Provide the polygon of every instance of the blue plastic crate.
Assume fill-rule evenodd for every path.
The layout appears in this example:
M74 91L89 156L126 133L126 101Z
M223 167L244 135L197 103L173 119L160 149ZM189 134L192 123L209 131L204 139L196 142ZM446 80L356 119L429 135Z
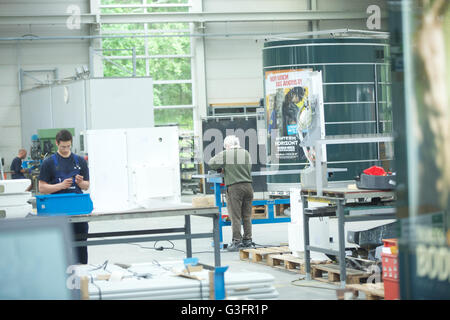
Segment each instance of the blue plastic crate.
M83 194L69 193L63 194L37 195L36 200L37 214L46 216L53 215L51 216L60 215L69 215L90 214L93 210L93 204L89 194L87 193Z

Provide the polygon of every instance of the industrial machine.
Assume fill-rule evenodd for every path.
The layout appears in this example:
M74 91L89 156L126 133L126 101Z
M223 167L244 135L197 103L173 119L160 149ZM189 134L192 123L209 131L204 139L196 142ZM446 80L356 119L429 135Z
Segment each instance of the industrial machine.
M65 129L69 131L75 137L75 128L53 128L51 129L38 129L36 134L34 134L31 138L32 143L30 153L31 159L36 160L41 160L56 152L57 148L55 139L56 135L60 130Z

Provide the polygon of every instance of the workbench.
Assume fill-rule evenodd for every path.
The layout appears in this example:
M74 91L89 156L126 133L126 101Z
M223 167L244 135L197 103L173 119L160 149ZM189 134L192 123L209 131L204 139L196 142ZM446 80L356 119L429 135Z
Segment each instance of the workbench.
M219 237L221 244L223 241L222 226L231 226L231 221L226 221L222 216L222 209L228 206L226 202L222 201L222 192L227 189L224 183L224 177L222 173L211 173L207 174L201 174L193 175L192 178L206 178L208 182L214 184L214 190L215 204L220 212L219 227ZM252 206L260 206L264 205L268 207L267 218L257 219L252 219L252 224L261 224L276 223L289 222L291 221L290 217L277 217L275 213L275 206L281 204L290 204L290 198L285 199L252 200ZM300 174L301 170L287 170L283 171L273 171L251 172L251 176L260 176L284 174Z
M226 202L222 201L222 191L226 190L226 186L224 184L224 175L221 173L217 173L213 173L192 175L192 178L202 178L207 179L207 182L214 184L214 190L215 204L218 208L220 214L219 225L219 234L220 242L223 242L222 226L231 226L231 221L225 221L222 216L222 208L228 207L227 206ZM267 218L259 219L252 219L252 224L258 224L281 223L291 222L291 217L276 217L275 210L276 205L290 204L290 198L286 199L279 199L257 200L252 200L252 206L267 206L268 210L267 214ZM294 174L300 175L302 171L300 168L295 170L287 170L271 171L267 170L256 172L251 172L251 176L287 175ZM328 172L333 172L346 171L346 169L341 168L327 169Z
M184 216L184 226L171 228L144 230L114 231L99 233L87 233L87 241L74 241L73 246L75 247L95 245L104 245L124 243L154 241L175 240L186 239L186 258L192 257L192 239L209 238L213 238L214 256L215 266L217 267L221 265L220 256L219 223L219 211L217 207L192 207L187 205L174 208L132 210L124 212L104 213L95 213L83 215L76 215L68 216L69 223L86 222L114 221L121 220L155 218L179 216ZM198 216L212 219L213 229L213 233L197 233L193 234L191 231L191 216ZM98 238L110 238L115 237L112 239L104 239L88 240Z
M329 182L327 187L322 188L322 195L318 195L316 188L302 188L300 193L303 206L303 225L306 279L311 281L311 271L310 252L315 251L337 256L339 262L340 272L340 284L343 289L346 284L345 240L345 222L396 219L396 211L393 203L395 200L395 192L392 190L367 190L352 188L348 185L354 185L354 181L343 182ZM339 251L323 248L310 246L309 231L309 219L313 218L328 217L338 217L338 233ZM308 209L308 201L323 202L327 202L333 206L315 208ZM373 203L372 200L378 198L381 200ZM350 212L356 212L356 215Z

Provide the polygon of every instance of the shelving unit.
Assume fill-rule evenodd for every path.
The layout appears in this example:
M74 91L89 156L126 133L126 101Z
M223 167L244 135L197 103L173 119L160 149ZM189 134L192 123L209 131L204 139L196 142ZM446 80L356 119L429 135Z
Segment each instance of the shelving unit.
M196 194L201 191L201 182L197 179L192 179L192 175L199 173L201 164L195 161L195 136L193 135L186 134L180 136L179 140L180 152L180 166L181 188L181 192L190 191L194 194Z
M259 101L254 103L224 103L210 104L208 110L208 116L235 115L247 115L251 114L255 116L257 108L261 107Z

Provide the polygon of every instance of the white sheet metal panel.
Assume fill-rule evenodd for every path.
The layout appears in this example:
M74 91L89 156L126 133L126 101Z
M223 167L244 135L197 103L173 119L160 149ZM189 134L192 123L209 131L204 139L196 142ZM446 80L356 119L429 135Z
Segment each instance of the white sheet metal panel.
M0 180L0 194L16 193L20 193L25 191L31 184L31 180L29 179L14 179L12 180Z
M24 91L21 95L21 112L22 144L25 149L30 150L31 144L31 136L37 133L37 129L62 128L75 128L75 135L73 143L75 153L80 152L80 133L90 129L108 129L154 127L152 78L102 78L74 81L64 85L48 86Z
M89 190L94 207L93 212L106 211L117 211L129 209L128 194L128 180L126 142L126 137L125 130L100 130L90 131L88 130L86 134L88 149L88 159L90 178L90 186Z
M122 129L90 130L86 132L91 184L90 191L94 206L94 212L108 212L139 208L159 208L181 203L181 194L178 147L178 127L158 127L156 128L136 128Z
M25 205L11 206L0 206L0 219L5 218L24 218L29 214L33 212L33 209L31 204L23 204Z
M89 293L90 299L169 299L209 299L209 271L205 270L193 273L201 280L195 280L177 276L185 268L181 261L166 261L157 265L152 263L134 264L129 269L123 269L116 265L108 265L105 269L99 268L93 270L92 266L77 266L76 275L88 275L95 282L89 284ZM226 294L228 298L251 299L275 299L279 295L274 286L274 277L269 274L257 272L244 272L234 273L228 270L224 275ZM108 275L112 277L108 280L95 280L99 275L103 276Z
M52 128L53 124L52 115L52 110L51 87L44 87L23 92L21 95L21 118L22 140L22 147L29 151L31 146L31 139L32 135L37 134L37 129L41 129Z
M89 129L137 128L146 127L154 127L153 102L153 82L151 78L146 77L140 78L108 78L90 79L89 84L88 123Z
M80 132L86 131L86 106L85 81L78 81L67 84L51 87L52 103L53 128L75 128L75 136L73 142L73 147L72 151L77 154L80 150L80 144L79 140Z

